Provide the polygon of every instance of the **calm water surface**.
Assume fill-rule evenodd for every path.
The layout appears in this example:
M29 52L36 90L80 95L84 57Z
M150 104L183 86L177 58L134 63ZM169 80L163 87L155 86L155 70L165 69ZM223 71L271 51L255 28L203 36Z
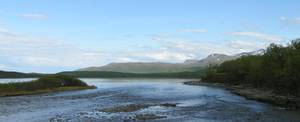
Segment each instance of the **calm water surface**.
M244 99L244 98L233 94L221 88L216 87L183 85L182 82L190 80L187 79L82 79L90 85L94 85L98 87L97 89L78 91L72 91L56 93L37 95L10 97L0 97L0 122L33 122L54 121L63 122L68 121L72 122L89 121L95 122L108 121L130 121L138 114L152 114L166 116L166 118L151 121L182 122L222 122L226 121L231 122L249 121L250 122L256 121L285 122L300 122L300 113L292 111L262 103ZM177 103L177 107L170 107L154 106L133 112L109 113L102 112L101 109L111 107L133 104L160 104L162 103ZM9 82L13 82L28 81L33 79L1 79L0 83Z

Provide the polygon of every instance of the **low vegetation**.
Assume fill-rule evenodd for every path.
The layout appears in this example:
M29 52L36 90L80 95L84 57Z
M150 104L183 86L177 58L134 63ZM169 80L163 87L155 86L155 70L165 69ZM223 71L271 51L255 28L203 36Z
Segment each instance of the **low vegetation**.
M73 90L86 89L94 88L94 86L89 86L84 82L80 80L79 79L64 75L48 75L50 76L45 76L33 81L27 82L10 83L0 84L0 96L6 96L23 95L30 94L45 93L59 91Z
M300 94L300 39L292 41L288 46L272 44L268 47L263 55L249 56L245 56L241 58L234 60L225 62L217 66L209 66L207 74L202 80L213 82L225 83L237 85L247 85L258 88L262 88L272 90L274 93L287 96L295 96L299 98Z

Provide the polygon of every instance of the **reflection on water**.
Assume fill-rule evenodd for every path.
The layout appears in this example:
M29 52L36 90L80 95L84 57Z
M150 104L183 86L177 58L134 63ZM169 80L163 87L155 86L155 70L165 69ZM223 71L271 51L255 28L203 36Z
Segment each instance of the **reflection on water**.
M182 82L189 80L185 79L85 79L81 79L90 85L94 85L98 87L97 89L78 91L72 91L49 94L1 98L0 99L0 121L5 121L12 122L21 120L26 122L37 121L73 121L77 122L84 121L129 121L137 115L140 114L152 114L165 116L168 117L156 121L229 121L247 121L251 122L256 121L300 121L299 113L280 109L276 107L261 103L245 99L244 98L233 94L221 88L210 87L206 86L195 86L183 85ZM102 112L101 109L109 107L123 106L130 104L142 104L151 105L150 107L140 110L131 112L109 113ZM170 107L158 106L163 103L176 103L177 107Z

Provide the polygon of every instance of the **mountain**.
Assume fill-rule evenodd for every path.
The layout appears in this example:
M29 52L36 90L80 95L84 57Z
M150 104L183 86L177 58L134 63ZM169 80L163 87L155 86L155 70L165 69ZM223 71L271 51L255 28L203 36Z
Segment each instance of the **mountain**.
M264 50L257 50L257 51L241 53L236 55L215 54L212 54L203 59L199 60L187 60L182 63L173 63L153 62L137 62L117 63L111 63L107 65L98 67L93 67L83 68L76 71L104 71L113 72L134 73L168 73L187 72L191 72L195 71L200 70L211 64L212 65L220 64L226 61L233 60L239 58L243 56L252 55L259 55L264 53Z
M223 54L212 54L203 59L198 61L198 64L202 66L207 66L211 64L213 65L222 63L222 62L235 59L239 57L233 56L231 56Z
M68 75L79 78L200 78L206 74L206 70L205 69L201 69L203 70L200 70L192 72L185 72L167 73L127 73L117 72L99 71L70 71L56 73L59 75Z
M265 49L261 49L254 51L250 52L246 52L235 55L235 56L239 57L253 55L263 55L265 53Z
M207 66L211 64L213 65L218 64L220 64L226 61L233 60L244 56L257 55L262 55L266 52L265 51L264 49L260 49L255 51L249 52L245 52L234 55L217 54L212 54L207 57L203 59L198 61L199 65L203 66Z
M98 67L90 67L77 70L80 71L107 71L116 72L135 73L168 73L181 72L194 71L201 67L194 64L178 63L171 63L153 62L148 62L150 63L142 62L129 62L127 63L112 63L104 66Z

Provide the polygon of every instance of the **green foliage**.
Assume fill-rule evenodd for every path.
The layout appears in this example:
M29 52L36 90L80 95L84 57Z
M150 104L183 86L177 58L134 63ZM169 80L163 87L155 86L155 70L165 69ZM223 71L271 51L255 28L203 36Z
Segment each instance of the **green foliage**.
M248 84L257 87L261 87L273 89L276 93L289 94L300 96L300 39L291 42L288 46L284 46L272 44L268 47L264 55L258 56L246 56L235 60L229 61L223 63L218 66L209 66L207 75L203 79L208 81L215 82L223 82L233 84Z
M36 80L30 82L26 82L12 83L0 84L0 92L7 92L12 91L10 92L21 91L32 91L44 89L48 89L61 87L76 86L88 86L88 85L80 80L69 76L59 75L48 75L50 76L45 76Z

